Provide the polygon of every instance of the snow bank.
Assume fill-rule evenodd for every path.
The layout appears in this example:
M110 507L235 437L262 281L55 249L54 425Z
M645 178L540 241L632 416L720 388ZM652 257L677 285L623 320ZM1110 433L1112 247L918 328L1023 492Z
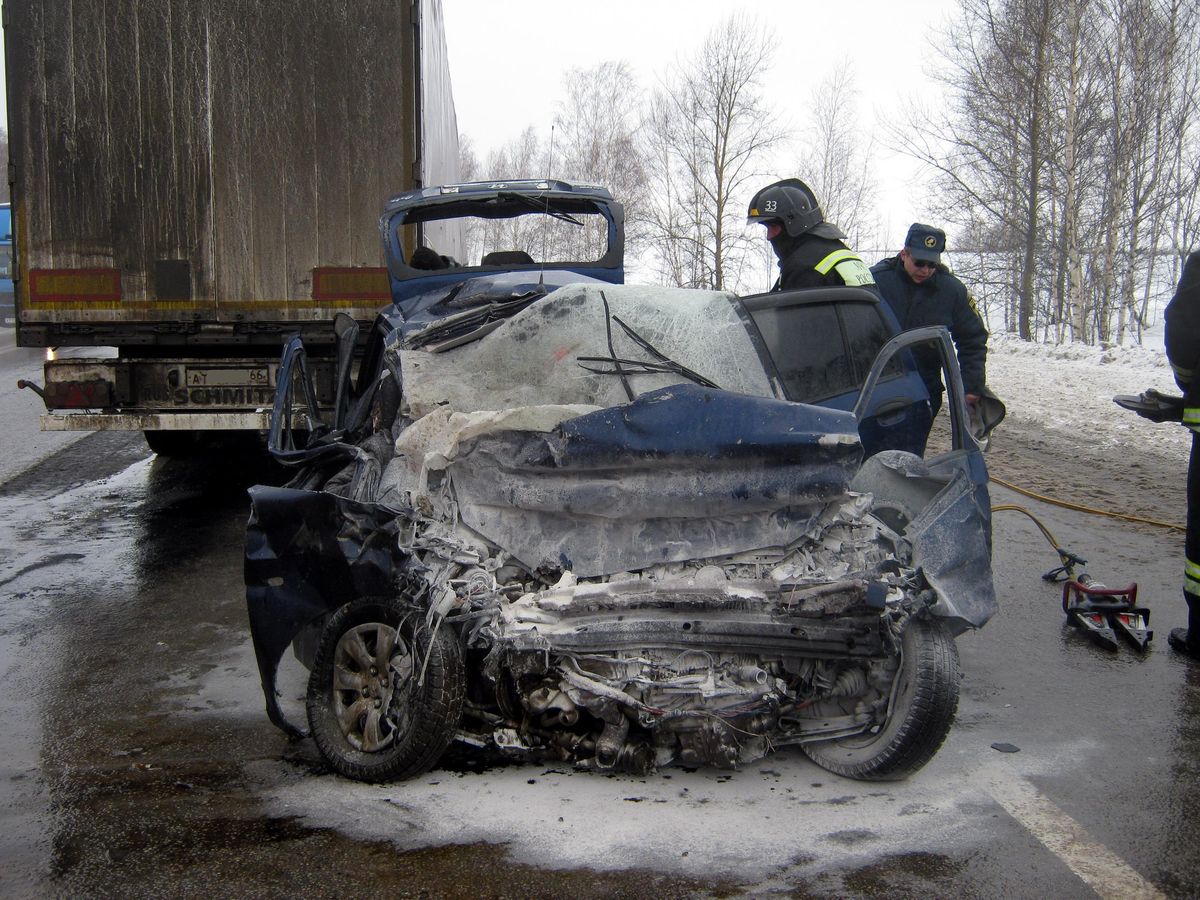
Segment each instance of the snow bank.
M1013 335L1001 333L990 336L987 369L988 385L1007 404L1009 421L1074 434L1091 445L1118 450L1152 450L1174 459L1186 460L1190 444L1189 432L1184 428L1152 423L1116 406L1111 399L1118 394L1137 394L1148 388L1178 394L1170 367L1160 345L1103 348L1079 344L1045 345L1022 341Z

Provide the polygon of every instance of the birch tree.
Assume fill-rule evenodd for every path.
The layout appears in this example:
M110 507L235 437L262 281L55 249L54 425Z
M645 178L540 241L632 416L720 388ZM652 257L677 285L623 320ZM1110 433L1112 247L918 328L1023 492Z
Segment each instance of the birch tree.
M942 72L951 99L943 115L911 109L890 130L892 142L936 171L937 207L948 222L970 231L977 253L972 255L973 275L992 290L1005 291L991 276L997 258L1011 268L1011 295L1003 296L1006 326L1028 340L1043 336L1107 343L1139 338L1150 317L1152 301L1164 293L1163 257L1175 264L1189 238L1194 242L1197 189L1196 76L1200 7L1189 0L963 0L960 19L946 37Z
M1056 37L1052 52L1058 68L1051 85L1050 107L1061 114L1051 125L1062 136L1058 152L1051 155L1049 162L1060 213L1058 235L1059 252L1056 284L1060 286L1053 323L1057 342L1072 336L1087 341L1089 322L1084 294L1084 250L1088 195L1099 176L1090 149L1096 144L1101 118L1094 113L1100 107L1098 86L1087 61L1097 52L1097 31L1091 26L1092 0L1063 0L1063 27Z
M1047 149L1045 110L1054 3L1050 0L963 0L960 21L944 35L944 66L938 71L950 97L949 109L941 112L909 106L890 130L892 142L936 171L939 198L934 205L948 223L963 225L981 212L992 222L987 234L997 250L1007 254L1013 277L1005 321L1025 339L1033 338L1034 276L1042 210L1040 192Z
M628 65L623 62L604 62L592 68L570 70L565 79L565 97L555 118L555 160L551 160L553 172L603 185L623 204L625 210L627 258L634 261L642 256L647 241L646 204L647 185L646 166L639 139L642 122L641 89ZM575 259L596 259L604 249L597 240L603 236L592 230L578 230L576 243L565 253Z
M465 263L478 264L484 254L497 250L522 250L537 260L541 256L543 233L530 215L508 219L470 220L467 224L467 250ZM481 174L482 179L535 179L544 177L547 157L540 138L534 126L529 125L513 140L489 153Z
M650 104L648 143L654 166L648 211L657 274L677 286L737 290L760 250L761 236L748 233L744 223L745 207L757 182L762 179L764 154L781 140L783 132L764 105L760 75L768 70L775 44L764 27L736 14L710 33L698 51L665 77Z
M816 193L827 220L836 224L847 234L852 247L881 245L878 217L875 212L877 184L874 174L875 139L860 129L857 113L859 95L850 63L844 60L827 74L812 92L803 143L804 149L798 157L795 169Z

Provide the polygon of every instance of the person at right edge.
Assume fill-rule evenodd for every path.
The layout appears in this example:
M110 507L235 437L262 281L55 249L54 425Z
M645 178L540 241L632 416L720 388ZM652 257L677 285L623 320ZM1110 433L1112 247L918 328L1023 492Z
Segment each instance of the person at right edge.
M1188 608L1188 628L1173 628L1167 637L1170 648L1200 661L1200 378L1195 377L1200 364L1200 251L1193 251L1187 258L1176 291L1165 312L1165 349L1177 383L1184 393L1183 424L1193 431L1187 479L1187 512L1185 550L1184 598Z
M940 262L946 243L946 233L939 228L914 222L908 231L903 249L895 257L885 258L871 268L879 291L894 313L902 330L937 325L947 326L955 347L967 402L974 410L985 393L985 372L988 332L965 285ZM944 391L940 353L932 346L915 346L912 351L917 368L930 396L931 423L942 406Z

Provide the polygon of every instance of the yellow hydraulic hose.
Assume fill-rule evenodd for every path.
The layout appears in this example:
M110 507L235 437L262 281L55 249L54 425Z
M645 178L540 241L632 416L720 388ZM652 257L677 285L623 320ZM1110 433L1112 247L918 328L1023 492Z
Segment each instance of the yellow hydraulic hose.
M1054 536L1043 522L1027 509L1021 506L1013 504L1002 504L991 507L993 512L1002 511L1015 511L1020 512L1027 516L1031 519L1051 545L1057 550L1060 546Z
M1028 497L1066 509L1122 520L1146 524L1182 532L1186 531L1185 526L1142 517L1093 508L1060 500L1035 493L991 475L990 481ZM1056 547L1057 543L1052 540L1044 527L1027 509L1013 505L993 506L993 510L1011 509L1023 512L1032 518Z

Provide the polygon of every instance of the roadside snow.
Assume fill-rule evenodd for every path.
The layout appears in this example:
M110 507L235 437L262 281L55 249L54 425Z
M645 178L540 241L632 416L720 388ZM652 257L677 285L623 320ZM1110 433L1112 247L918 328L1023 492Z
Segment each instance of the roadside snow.
M1159 338L1150 336L1155 343L1137 347L1099 348L1079 344L1045 345L1025 342L1010 334L994 334L990 337L987 370L989 387L1006 403L1009 420L1039 425L1051 431L1065 432L1095 447L1117 450L1151 449L1169 458L1186 461L1190 446L1189 432L1185 428L1149 422L1113 404L1115 394L1137 394L1150 387L1166 393L1179 393Z
M793 747L737 771L664 769L648 777L576 771L568 764L529 764L468 774L437 769L412 780L380 785L357 784L328 774L315 778L308 767L263 761L247 767L248 776L264 786L264 803L271 816L302 818L309 826L334 829L364 839L387 839L402 849L502 842L514 862L550 869L649 870L703 879L729 877L748 884L748 894L785 892L799 870L811 875L828 868L867 865L885 849L888 855L956 853L980 837L973 827L978 807L992 800L975 764L964 770L962 758L976 759L980 751L965 735L952 732L950 741L928 766L904 782L872 783L842 779L818 768ZM1008 760L1001 777L1011 780L1039 775L1053 765L1039 754L1027 752L1017 765ZM1082 740L1057 744L1054 754L1078 757L1092 749Z

